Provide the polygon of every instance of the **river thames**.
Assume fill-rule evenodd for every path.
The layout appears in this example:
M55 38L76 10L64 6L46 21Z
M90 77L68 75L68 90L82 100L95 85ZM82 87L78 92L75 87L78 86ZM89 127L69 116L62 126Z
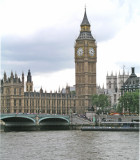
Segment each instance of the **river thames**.
M0 159L3 160L139 160L139 132L105 132L89 131L71 130L66 131L45 131L23 132L1 132Z

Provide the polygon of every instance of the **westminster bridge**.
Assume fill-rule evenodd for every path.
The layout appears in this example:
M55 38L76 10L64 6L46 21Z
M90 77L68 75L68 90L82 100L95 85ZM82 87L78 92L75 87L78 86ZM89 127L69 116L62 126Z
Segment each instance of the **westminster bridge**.
M40 114L16 114L12 113L14 114L1 114L0 117L1 122L3 122L5 131L6 130L32 130L49 129L53 129L51 128L60 129L64 128L67 129L69 127L70 123L70 116L66 115L58 115Z
M62 115L44 114L29 114L23 113L25 114L18 114L15 113L11 114L0 114L0 130L3 131L11 131L15 130L19 131L20 130L24 131L29 130L50 130L69 129L79 129L82 127L80 126L89 125L93 125L93 121L89 121L89 119L84 118L77 115L72 114L68 115ZM129 122L138 121L139 123L139 116L118 116L100 115L95 115L95 120L97 125L110 122Z
M18 130L48 130L55 129L53 130L66 129L70 129L81 128L82 125L87 125L93 124L88 120L86 119L73 114L67 115L62 115L44 114L28 114L24 113L20 114L12 113L14 114L0 114L1 130L9 131Z

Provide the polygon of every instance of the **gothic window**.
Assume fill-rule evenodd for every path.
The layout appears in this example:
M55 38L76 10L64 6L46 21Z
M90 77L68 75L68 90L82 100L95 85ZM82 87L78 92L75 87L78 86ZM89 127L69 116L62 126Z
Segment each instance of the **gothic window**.
M111 90L111 81L109 81L109 87Z
M19 106L21 106L21 99L19 99Z
M82 72L84 72L84 65L82 63Z
M14 106L16 106L16 100L14 98Z
M116 87L116 82L114 80L114 90Z
M19 95L21 95L21 88L19 88Z
M114 102L116 102L116 94L114 94Z
M91 67L91 72L93 72L93 63Z
M10 91L8 87L7 90L7 94L10 94Z
M93 75L92 78L91 83L93 83Z
M14 95L16 95L16 88L14 88Z
M3 95L3 87L1 87L1 92Z

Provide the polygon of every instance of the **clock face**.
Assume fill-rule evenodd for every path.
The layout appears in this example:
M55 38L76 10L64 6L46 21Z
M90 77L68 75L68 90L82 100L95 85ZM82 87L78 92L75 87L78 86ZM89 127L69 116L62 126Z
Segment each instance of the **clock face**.
M77 50L77 54L78 56L82 56L83 54L83 50L84 49L80 48Z
M90 56L94 56L95 52L93 48L90 48L89 51Z

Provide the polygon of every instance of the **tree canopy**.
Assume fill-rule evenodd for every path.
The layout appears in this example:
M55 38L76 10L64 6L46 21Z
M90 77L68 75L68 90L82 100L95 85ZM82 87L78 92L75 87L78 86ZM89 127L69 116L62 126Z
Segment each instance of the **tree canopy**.
M100 95L94 94L96 95L92 95L92 105L96 105L96 107L99 107L99 110L104 111L105 111L105 109L109 106L109 102L108 97L107 95L101 94Z
M130 113L139 113L139 91L137 90L134 92L125 92L124 95L122 95L119 99L119 103L117 108L118 112L123 112L123 107L124 109L124 111L128 111Z

